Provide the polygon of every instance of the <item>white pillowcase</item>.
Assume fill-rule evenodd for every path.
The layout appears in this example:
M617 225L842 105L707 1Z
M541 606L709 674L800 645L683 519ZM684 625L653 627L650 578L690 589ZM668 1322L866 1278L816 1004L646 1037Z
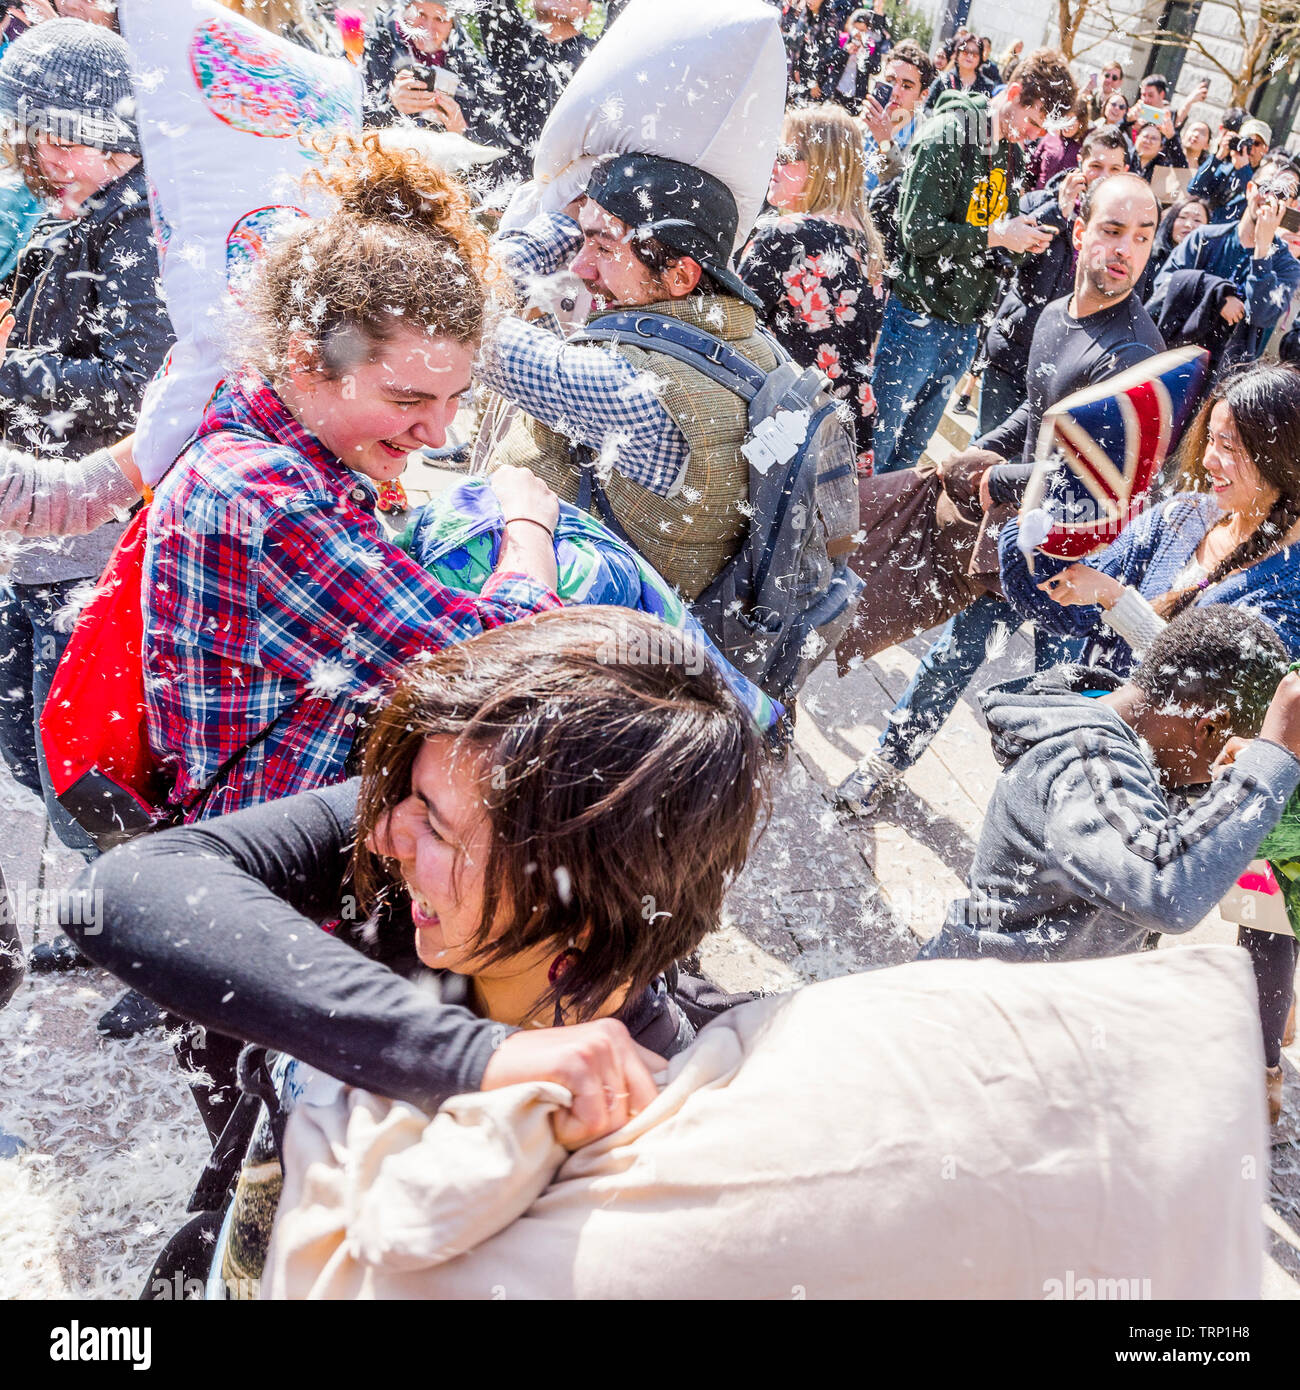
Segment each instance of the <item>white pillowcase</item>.
M119 0L121 27L130 51L137 112L165 297L177 340L160 373L147 389L138 421L135 458L147 483L155 484L172 465L228 368L230 296L267 244L304 216L320 214L329 204L324 194L306 195L300 180L320 158L310 142L335 132L360 131L362 83L358 70L345 60L322 57L239 18L212 0Z
M762 206L779 145L786 93L786 58L776 7L761 0L632 0L575 74L545 124L534 158L534 179L517 190L502 222L506 229L520 227L539 211L559 212L585 189L594 160L605 154L635 152L655 154L691 165L721 180L733 192L739 211L737 247L752 228Z
M645 1298L1254 1298L1259 1294L1264 1236L1259 1214L1269 1167L1261 1044L1253 972L1238 948L1205 945L1067 965L930 961L841 978L735 1009L711 1023L669 1069L668 1085L626 1128L568 1156L554 1142L547 1119L569 1096L550 1084L525 1085L453 1098L433 1117L319 1076L307 1084L286 1126L284 1187L260 1291L269 1298Z

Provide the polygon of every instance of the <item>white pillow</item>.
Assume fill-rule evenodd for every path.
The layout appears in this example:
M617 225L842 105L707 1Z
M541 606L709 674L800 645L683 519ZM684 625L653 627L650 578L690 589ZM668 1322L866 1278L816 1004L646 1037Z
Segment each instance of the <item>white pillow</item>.
M534 156L534 180L517 190L501 224L507 229L522 226L539 211L560 211L585 188L593 164L602 154L634 152L656 154L692 165L721 180L734 193L739 213L736 246L749 234L761 208L779 145L786 93L786 58L776 7L761 0L631 0L572 78L545 124Z
M300 180L319 158L309 142L336 132L361 129L361 77L348 61L323 57L253 25L211 0L119 0L120 25L130 51L140 133L167 305L177 340L159 376L147 389L137 425L136 460L147 483L161 479L198 423L202 411L228 368L228 272L244 273L269 240L304 215L316 215L329 205L324 195L305 195Z
M1261 1204L1270 1163L1254 977L1244 951L1209 945L1083 963L924 962L838 979L729 1011L670 1066L669 1082L652 1105L624 1129L569 1156L556 1146L546 1119L568 1094L540 1084L453 1098L433 1117L316 1075L287 1122L284 1186L262 1283L263 1297L583 1298L1257 1298L1262 1270Z

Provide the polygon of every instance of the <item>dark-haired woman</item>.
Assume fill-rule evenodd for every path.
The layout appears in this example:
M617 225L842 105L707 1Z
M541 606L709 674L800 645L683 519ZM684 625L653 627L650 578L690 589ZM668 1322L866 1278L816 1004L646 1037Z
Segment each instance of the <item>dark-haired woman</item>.
M1150 183L1158 166L1186 167L1186 158L1173 130L1171 118L1165 117L1160 126L1149 122L1139 125L1132 135L1133 146L1131 160L1132 169ZM1171 132L1167 137L1164 133L1165 129Z
M385 538L375 516L376 486L400 476L412 451L439 444L466 388L487 311L487 242L471 222L467 195L434 167L371 136L341 146L325 181L339 197L338 211L287 236L262 267L252 290L259 330L252 366L231 377L207 410L193 441L158 489L149 516L145 596L148 726L152 747L176 770L172 800L193 820L342 780L359 723L406 660L490 627L557 604L553 540L559 500L525 468L497 472L491 480L507 523L498 569L478 597L451 592Z
M973 95L991 96L996 86L981 69L984 58L983 42L973 34L950 41L948 48L953 60L950 66L936 77L925 98L923 109L930 110L945 91L963 91Z
M1292 654L1300 657L1300 552L1292 548L1300 529L1300 370L1277 364L1254 363L1234 370L1216 384L1188 433L1184 456L1209 486L1181 492L1141 515L1108 547L1086 564L1069 565L1038 555L1032 576L1018 545L1018 526L1010 521L999 537L1002 579L1007 598L1027 617L1063 635L1092 639L1091 659L1124 675L1157 628L1193 603L1234 603L1250 607L1272 624Z
M1107 99L1103 106L1101 118L1093 123L1093 129L1107 125L1118 127L1129 139L1127 123L1130 106L1126 97L1119 91L1115 91Z
M689 645L647 663L645 651L663 652L663 627L647 615L610 607L577 607L493 630L410 664L371 728L360 779L131 842L107 855L82 880L102 909L92 936L73 928L87 954L173 1011L209 1028L206 1066L230 1083L239 1040L274 1049L355 1086L432 1111L449 1095L534 1080L555 1080L575 1096L555 1125L559 1141L575 1148L621 1126L655 1097L654 1071L691 1041L695 1031L664 977L719 921L725 888L742 867L766 792L766 762L759 731L711 662ZM169 1259L204 1258L203 1244L192 1228L175 1242ZM204 1111L214 1135L231 1111L224 1094Z
M1151 285L1175 248L1195 229L1208 224L1210 217L1210 207L1204 199L1192 197L1175 202L1164 214L1160 221L1147 268L1144 273L1143 284Z
M1208 484L1208 491L1183 491L1143 514L1089 564L1067 564L1037 555L1032 576L1018 545L1018 524L1010 521L998 538L1004 594L1021 613L1057 633L1093 639L1087 660L1124 674L1167 622L1193 604L1234 604L1249 608L1273 626L1293 658L1300 657L1300 429L1300 371L1288 366L1257 363L1228 372L1214 387L1187 436L1184 457ZM1259 991L1266 1062L1278 1083L1282 1032L1293 995L1297 938L1241 928L1239 941L1252 955Z

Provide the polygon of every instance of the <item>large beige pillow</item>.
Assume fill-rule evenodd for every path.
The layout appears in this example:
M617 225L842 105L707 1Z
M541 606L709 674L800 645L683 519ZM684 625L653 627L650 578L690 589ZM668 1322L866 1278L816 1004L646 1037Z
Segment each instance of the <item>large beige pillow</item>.
M262 1287L268 1297L584 1298L1053 1297L1257 1297L1262 1266L1261 1204L1268 1161L1259 1031L1253 980L1245 953L1222 945L1063 965L928 962L838 979L737 1009L711 1025L675 1064L656 1103L624 1130L569 1156L554 1144L547 1118L566 1093L545 1084L453 1099L433 1118L320 1077L300 1102L287 1127L285 1186Z

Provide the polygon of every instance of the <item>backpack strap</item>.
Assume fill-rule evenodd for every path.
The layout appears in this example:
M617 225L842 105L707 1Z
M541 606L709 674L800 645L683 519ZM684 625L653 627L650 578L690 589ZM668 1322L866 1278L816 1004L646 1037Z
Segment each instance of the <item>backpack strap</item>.
M184 802L174 807L172 812L158 828L178 823L194 809L204 804L221 780L247 755L266 740L283 719L302 703L307 697L305 693L298 696L286 706L249 741L224 760L203 786Z
M752 401L765 384L768 374L720 338L681 320L653 313L624 311L604 316L575 335L571 342L596 341L625 342L663 353L687 364L748 402ZM786 355L778 349L778 360Z

